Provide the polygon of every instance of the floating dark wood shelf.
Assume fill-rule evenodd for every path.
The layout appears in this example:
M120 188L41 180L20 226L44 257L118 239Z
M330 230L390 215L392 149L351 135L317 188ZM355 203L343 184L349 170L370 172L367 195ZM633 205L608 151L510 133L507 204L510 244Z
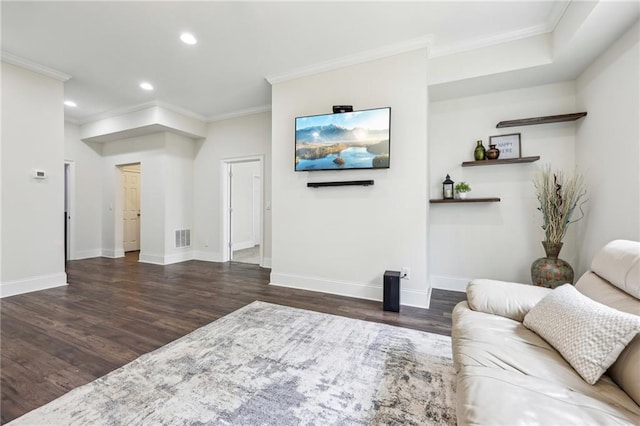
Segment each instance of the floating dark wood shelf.
M438 204L443 203L471 203L494 202L499 202L502 200L497 197L492 197L488 198L477 198L455 199L430 199L430 203Z
M574 121L587 115L587 112L581 112L579 113L565 114L540 117L536 117L523 119L511 120L503 121L499 122L496 126L498 128L532 125L570 121Z
M343 181L321 182L308 182L306 187L315 188L324 187L347 186L369 186L374 185L374 180L355 180L353 181Z
M468 161L462 162L462 167L480 166L495 165L504 164L527 163L538 161L540 158L540 156L531 156L529 157L525 157L505 159L488 160L474 161Z

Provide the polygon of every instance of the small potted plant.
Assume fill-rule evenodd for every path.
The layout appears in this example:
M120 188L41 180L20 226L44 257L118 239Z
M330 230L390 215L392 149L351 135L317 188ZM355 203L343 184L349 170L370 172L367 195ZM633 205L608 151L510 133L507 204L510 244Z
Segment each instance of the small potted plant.
M462 199L466 199L468 193L471 191L471 187L465 182L460 182L455 185L455 190L457 193L459 198Z

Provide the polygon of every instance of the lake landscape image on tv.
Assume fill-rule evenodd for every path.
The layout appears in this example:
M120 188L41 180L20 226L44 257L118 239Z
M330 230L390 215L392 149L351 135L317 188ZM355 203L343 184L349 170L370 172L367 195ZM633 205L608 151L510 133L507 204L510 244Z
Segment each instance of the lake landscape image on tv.
M296 118L295 171L385 168L389 168L390 140L390 107L342 113L300 117Z

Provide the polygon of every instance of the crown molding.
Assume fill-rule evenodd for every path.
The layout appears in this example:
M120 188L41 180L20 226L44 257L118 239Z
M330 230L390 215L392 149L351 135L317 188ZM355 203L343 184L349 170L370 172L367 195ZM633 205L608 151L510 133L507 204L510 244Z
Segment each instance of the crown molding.
M324 62L319 63L280 74L267 76L265 78L271 85L295 79L320 73L334 70L349 66L384 58L416 50L430 47L433 40L432 36L429 35L412 39L375 49L370 50Z
M572 0L566 0L564 1L554 2L554 6L547 20L547 25L550 32L554 31L564 15Z
M159 107L206 123L206 117L181 107L163 101L154 100L145 103L117 108L100 113L87 116L77 120L80 125L101 120L140 111L154 107Z
M271 110L271 105L263 105L261 106L248 108L231 112L214 115L208 117L206 121L209 122L213 122L225 120L250 115L266 112Z
M544 34L551 31L548 23L538 25L511 32L469 41L465 41L439 47L435 46L430 49L429 58L433 58L451 55L468 51L497 45Z
M63 82L68 80L73 76L45 66L10 53L9 52L1 51L1 57L2 61L34 72Z
M429 50L429 58L434 58L492 46L549 33L554 31L562 18L571 1L556 2L545 23L538 25L510 32L471 41L465 41L439 47L435 45Z

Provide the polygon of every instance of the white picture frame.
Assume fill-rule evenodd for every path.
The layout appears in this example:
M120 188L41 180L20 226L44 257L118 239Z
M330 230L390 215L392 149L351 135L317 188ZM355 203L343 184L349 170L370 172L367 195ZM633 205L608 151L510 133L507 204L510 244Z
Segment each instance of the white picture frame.
M498 159L508 159L521 158L521 133L513 133L515 134L498 135L494 136L490 136L489 141L489 145L495 145L497 149L499 149L500 153Z

